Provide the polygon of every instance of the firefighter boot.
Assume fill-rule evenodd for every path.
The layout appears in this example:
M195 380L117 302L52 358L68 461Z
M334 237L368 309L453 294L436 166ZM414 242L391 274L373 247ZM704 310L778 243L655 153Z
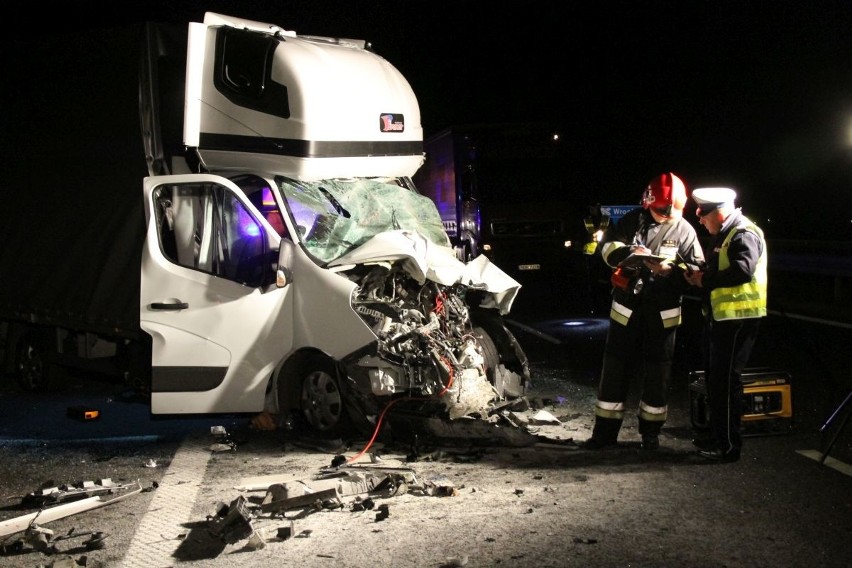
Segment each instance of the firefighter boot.
M617 437L622 423L622 419L606 418L596 416L592 436L580 444L582 448L592 450L597 450L617 445Z
M671 376L671 362L653 362L645 361L644 366L645 382L643 388L643 394L639 406L638 421L639 433L642 438L642 448L646 450L656 450L660 447L659 438L660 432L667 418L666 394Z
M641 447L645 450L656 450L660 447L659 438L659 434L663 426L664 422L660 421L649 421L640 416L638 421L639 423L639 431L642 438Z

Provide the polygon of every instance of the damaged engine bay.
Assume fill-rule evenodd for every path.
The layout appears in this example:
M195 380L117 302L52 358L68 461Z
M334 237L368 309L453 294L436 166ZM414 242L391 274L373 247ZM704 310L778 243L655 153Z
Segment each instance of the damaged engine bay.
M378 338L370 353L359 357L349 368L349 376L368 378L371 392L378 396L390 396L404 391L415 397L438 397L445 404L450 419L468 415L486 416L491 402L523 396L529 382L529 371L525 355L494 309L481 308L482 292L463 285L443 286L430 280L420 285L398 265L379 265L360 267L363 272L353 305L357 313L368 323Z

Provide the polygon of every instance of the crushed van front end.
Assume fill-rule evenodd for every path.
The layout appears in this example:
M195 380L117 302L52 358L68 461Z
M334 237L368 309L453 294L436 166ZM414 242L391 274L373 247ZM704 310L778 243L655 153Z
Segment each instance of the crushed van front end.
M325 336L314 335L316 351L309 365L300 365L294 382L303 384L300 395L292 389L286 403L292 409L296 402L311 428L332 432L345 431L349 421L365 429L376 425L385 411L404 400L429 408L431 413L452 419L464 416L486 417L496 404L524 395L531 379L525 354L503 322L521 286L482 255L466 264L455 256L433 203L406 185L405 180L384 178L323 180L313 183L278 178L278 187L284 197L303 252L332 279L345 278L350 288L348 314L338 314L334 328L356 317L369 331L368 340L340 354L341 333L329 328ZM320 314L330 301L315 290L300 289L300 297L311 299ZM319 353L335 353L337 358L322 359ZM337 342L323 344L333 334ZM324 368L317 374L312 367Z
M441 400L450 419L467 415L486 416L492 403L524 395L529 383L529 371L523 351L503 324L498 310L480 305L486 294L467 285L457 284L446 286L433 281L417 282L398 265L375 265L354 270L350 277L358 274L359 286L353 299L354 309L377 336L375 342L347 358L345 368L355 390L382 399L400 397Z

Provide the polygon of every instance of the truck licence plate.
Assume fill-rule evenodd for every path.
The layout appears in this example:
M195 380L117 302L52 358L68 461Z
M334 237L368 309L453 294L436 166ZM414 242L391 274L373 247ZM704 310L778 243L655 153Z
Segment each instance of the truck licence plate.
M522 271L535 270L540 270L540 264L522 264L518 266L518 269Z

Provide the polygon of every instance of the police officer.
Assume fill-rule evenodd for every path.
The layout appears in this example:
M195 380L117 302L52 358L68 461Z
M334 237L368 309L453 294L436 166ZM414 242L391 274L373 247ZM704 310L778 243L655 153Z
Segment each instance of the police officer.
M729 188L696 188L692 195L698 207L697 212L700 223L713 237L705 269L684 275L687 281L703 290L705 306L704 365L708 399L710 434L709 438L694 440L699 455L709 460L727 462L738 461L742 447L741 420L743 409L743 389L741 377L750 357L756 339L761 318L766 316L767 294L767 248L762 230L734 206L736 192Z
M595 409L595 421L592 436L580 445L587 449L598 449L615 445L624 418L625 404L633 376L641 378L641 398L638 411L639 428L643 449L654 450L659 447L659 433L667 418L667 393L675 344L676 328L680 325L682 294L688 287L682 277L673 274L684 261L694 265L703 264L703 252L693 226L681 217L687 199L685 185L677 175L667 172L652 179L643 194L641 206L627 213L615 224L608 228L599 247L604 262L613 269L611 312ZM633 264L636 255L654 255L659 258L641 259Z

